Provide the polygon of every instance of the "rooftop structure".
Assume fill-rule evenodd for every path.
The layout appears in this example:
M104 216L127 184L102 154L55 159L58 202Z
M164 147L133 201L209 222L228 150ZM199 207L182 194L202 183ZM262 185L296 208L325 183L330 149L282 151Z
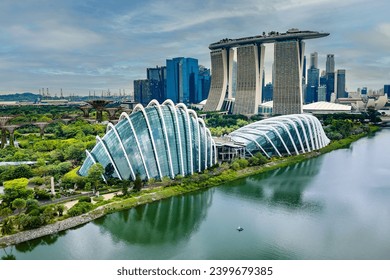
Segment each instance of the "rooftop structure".
M246 45L255 44L273 43L281 41L313 39L318 38L325 37L329 35L329 33L318 32L310 31L301 31L297 29L293 28L286 31L288 32L282 33L272 31L267 34L263 33L263 35L254 36L250 37L246 37L235 39L230 39L226 38L214 43L210 44L209 47L210 50L214 50L224 48L228 48Z
M346 113L350 113L352 109L352 106L335 103L320 101L308 104L303 105L303 112L306 113L315 113L319 114L332 113L339 113L341 112ZM260 104L260 106L264 113L264 108L268 108L271 109L266 111L270 113L271 115L273 106L274 101L270 101Z

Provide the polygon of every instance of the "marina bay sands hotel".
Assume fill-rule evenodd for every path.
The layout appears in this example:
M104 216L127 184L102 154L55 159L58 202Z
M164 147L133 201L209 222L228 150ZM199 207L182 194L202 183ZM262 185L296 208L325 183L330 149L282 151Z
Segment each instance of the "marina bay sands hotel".
M295 29L291 29L284 33L272 32L258 36L235 39L224 39L209 46L211 58L211 65L212 73L211 86L208 98L203 110L206 111L216 111L223 110L223 104L226 99L231 100L232 96L233 83L236 83L236 94L233 109L233 114L257 114L259 105L262 99L262 85L265 47L263 43L274 43L274 70L273 115L281 115L302 113L302 107L303 103L302 90L303 61L304 53L304 39L312 39L324 37L330 34L310 31L302 31ZM234 78L233 64L235 57L235 51L237 67L236 76Z

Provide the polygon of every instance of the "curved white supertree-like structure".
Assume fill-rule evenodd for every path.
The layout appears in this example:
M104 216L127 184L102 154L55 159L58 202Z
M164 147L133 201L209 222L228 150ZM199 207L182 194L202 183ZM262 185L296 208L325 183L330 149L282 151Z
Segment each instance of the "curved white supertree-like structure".
M237 142L243 143L246 148L246 152L250 155L260 152L267 157L288 155L304 153L319 149L328 145L330 141L325 134L321 124L317 118L311 115L305 114L293 114L274 117L249 124L236 130L227 136Z
M90 167L98 161L105 169L105 177L134 180L138 173L143 179L168 177L173 178L178 174L183 175L191 174L205 170L216 163L216 147L209 130L202 119L198 118L196 112L187 108L184 104L175 104L170 100L166 100L163 104L159 104L157 100L152 100L147 106L137 105L129 116L126 112L121 114L119 121L116 125L108 124L106 134L101 138L97 136L97 143L91 151L86 151L87 157L79 171L79 175L86 176Z

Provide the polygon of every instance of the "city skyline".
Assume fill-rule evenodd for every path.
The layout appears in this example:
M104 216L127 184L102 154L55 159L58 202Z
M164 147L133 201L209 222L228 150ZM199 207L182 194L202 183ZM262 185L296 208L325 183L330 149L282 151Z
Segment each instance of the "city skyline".
M223 39L250 36L272 31L284 32L290 28L330 32L330 37L312 41L306 45L305 55L309 57L310 53L318 52L318 69L325 70L326 54L335 54L335 69L346 69L348 76L346 82L347 91L355 91L359 87L367 87L375 90L390 82L390 58L387 53L390 43L390 22L385 16L389 6L385 1L376 1L368 6L365 1L287 1L281 0L270 2L245 0L238 5L232 1L194 1L190 2L174 1L167 3L152 1L131 4L126 1L116 1L115 5L97 1L41 1L18 3L3 0L0 5L1 41L0 54L0 94L29 91L37 93L40 88L48 88L53 95L63 89L65 97L72 93L88 95L89 90L109 90L114 93L126 88L126 93L132 91L133 80L144 78L146 67L164 64L165 60L180 56L197 58L200 64L210 69L209 44ZM265 63L266 84L271 81L273 54L273 48L266 46Z

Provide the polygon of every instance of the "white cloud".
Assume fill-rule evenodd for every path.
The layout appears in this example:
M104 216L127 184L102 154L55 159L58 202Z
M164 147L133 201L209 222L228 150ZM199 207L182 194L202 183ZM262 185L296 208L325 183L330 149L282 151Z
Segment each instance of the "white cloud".
M70 51L84 48L96 44L102 43L105 40L99 35L94 32L79 27L63 26L56 22L46 21L36 27L28 27L24 25L14 25L9 28L10 37L12 38L15 44L27 46L36 49L43 50L47 49L51 50Z

